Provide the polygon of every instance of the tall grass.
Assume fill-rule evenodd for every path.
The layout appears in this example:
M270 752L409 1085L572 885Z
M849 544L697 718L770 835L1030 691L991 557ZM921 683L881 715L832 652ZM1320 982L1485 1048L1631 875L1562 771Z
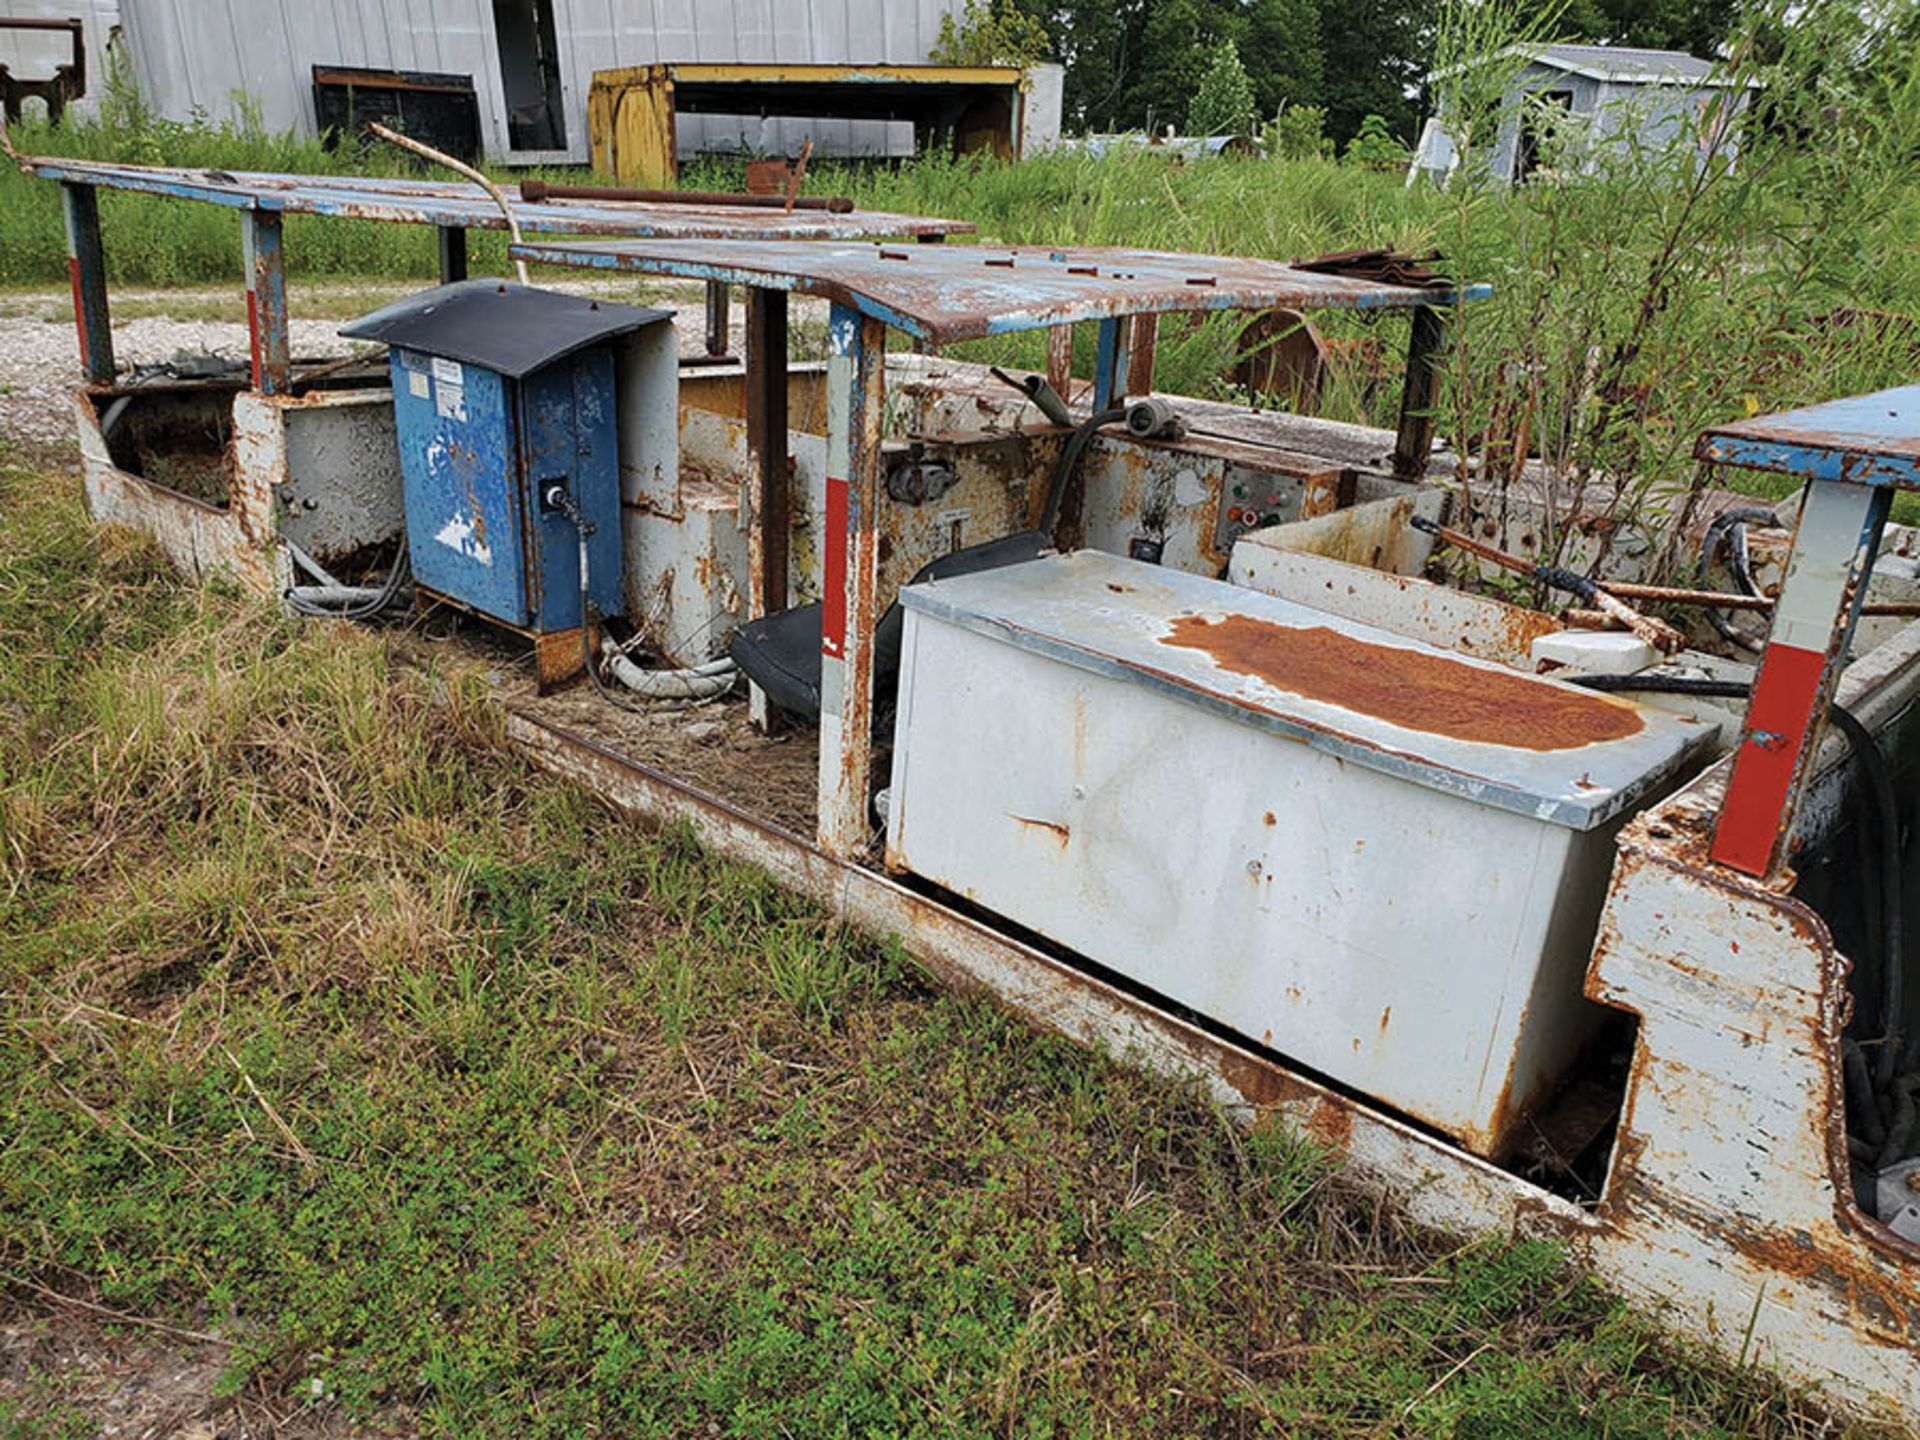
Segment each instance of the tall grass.
M894 952L860 942L759 874L705 856L684 833L646 834L508 754L469 674L363 629L289 623L259 602L170 580L151 550L84 522L73 484L0 459L0 1069L0 1295L11 1330L0 1434L94 1434L111 1411L74 1404L126 1375L113 1336L90 1331L102 1307L155 1336L216 1333L191 1358L224 1371L200 1424L327 1434L792 1436L1526 1435L1658 1440L1678 1434L1789 1440L1837 1433L1767 1381L1655 1352L1648 1329L1536 1242L1456 1244L1419 1232L1278 1126L1246 1134L1190 1087L1133 1073L976 1000L928 993ZM49 1312L96 1357L92 1374L43 1373L26 1347Z

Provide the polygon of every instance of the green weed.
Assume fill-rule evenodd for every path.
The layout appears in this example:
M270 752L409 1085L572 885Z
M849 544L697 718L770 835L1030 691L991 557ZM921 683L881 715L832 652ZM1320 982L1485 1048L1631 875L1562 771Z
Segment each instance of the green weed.
M1335 1162L1275 1126L1244 1132L1191 1088L1136 1073L974 1000L927 992L899 951L850 936L759 875L705 855L685 830L646 833L512 759L471 681L421 668L378 634L334 625L296 626L233 594L177 588L142 546L85 528L69 476L0 475L0 1259L11 1304L37 1312L47 1290L227 1338L221 1393L284 1416L303 1404L436 1434L1006 1435L1815 1435L1819 1418L1758 1376L1736 1376L1653 1349L1646 1328L1536 1244L1455 1245L1417 1231L1341 1177ZM0 1433L79 1434L55 1381L26 1380L0 1413Z

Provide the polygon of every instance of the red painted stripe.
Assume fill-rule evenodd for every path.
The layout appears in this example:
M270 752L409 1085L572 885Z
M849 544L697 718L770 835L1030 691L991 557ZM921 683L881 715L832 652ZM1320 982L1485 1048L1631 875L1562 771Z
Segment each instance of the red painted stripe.
M848 520L850 501L850 487L848 479L829 476L826 482L826 535L823 588L822 654L835 659L842 658L846 628L846 596L849 567L849 545Z
M69 266L81 368L91 379L87 320L82 301L81 267L78 258L69 257Z
M1775 643L1766 650L1750 704L1741 742L1716 827L1712 850L1713 860L1750 875L1765 876L1773 857L1800 755L1810 730L1827 662L1826 653Z
M250 288L246 291L252 376L252 387L257 390L261 388L262 363L257 294Z

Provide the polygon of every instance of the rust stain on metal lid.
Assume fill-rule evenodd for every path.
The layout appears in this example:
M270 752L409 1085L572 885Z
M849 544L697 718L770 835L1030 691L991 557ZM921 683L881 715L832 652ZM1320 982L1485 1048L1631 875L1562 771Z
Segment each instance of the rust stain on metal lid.
M1629 705L1601 696L1574 693L1505 671L1463 664L1445 656L1365 641L1325 627L1294 628L1240 614L1214 619L1192 614L1175 618L1161 644L1204 651L1220 668L1259 679L1278 689L1375 717L1397 726L1463 740L1546 752L1622 739L1642 731L1645 722Z

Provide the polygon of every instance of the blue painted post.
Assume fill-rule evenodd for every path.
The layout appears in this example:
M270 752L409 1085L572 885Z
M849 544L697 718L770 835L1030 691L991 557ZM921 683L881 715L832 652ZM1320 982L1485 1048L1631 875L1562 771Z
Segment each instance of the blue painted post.
M89 383L111 383L116 373L96 191L92 186L64 182L61 186L75 318L82 369Z
M265 394L286 393L291 382L290 327L283 256L281 215L276 211L248 208L242 214L253 388Z
M833 856L849 859L865 850L870 833L869 805L872 735L873 640L878 611L878 525L880 509L880 447L884 397L885 325L836 302L829 321L826 511L824 550L818 816L820 846Z
M1130 360L1129 338L1131 317L1108 317L1099 322L1094 382L1093 411L1099 412L1123 401L1126 394L1126 383Z

